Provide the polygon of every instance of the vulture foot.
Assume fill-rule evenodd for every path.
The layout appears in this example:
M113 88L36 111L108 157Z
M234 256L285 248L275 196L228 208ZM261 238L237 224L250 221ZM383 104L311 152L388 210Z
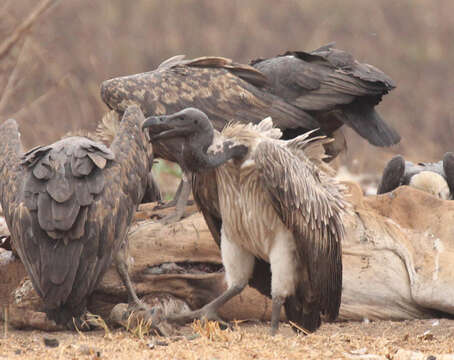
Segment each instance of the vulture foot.
M183 324L193 321L194 319L198 319L207 321L217 321L223 329L231 327L228 323L221 319L217 313L217 310L224 304L232 298L240 293L244 288L247 284L232 286L222 293L222 294L212 301L204 306L200 309L183 314L177 315L173 315L166 317L167 322Z
M192 186L191 181L187 180L191 177L184 174L182 179L175 195L174 199L167 203L168 204L160 205L161 209L166 207L175 206L175 212L165 216L159 221L164 224L169 224L174 223L180 220L184 216L184 212L186 207L189 203L189 198L191 191Z
M208 304L200 309L186 313L177 315L171 315L165 318L170 323L174 323L182 325L186 324L195 320L195 319L199 319L203 321L215 321L219 323L221 329L226 329L231 327L229 323L225 321L220 317L215 309Z
M175 206L177 202L176 196L171 200L167 202L159 201L157 205L152 209L154 210L160 210L169 208Z
M173 328L163 319L162 310L155 307L151 308L147 305L143 303L141 305L120 303L113 308L110 314L110 320L128 329L135 329L140 326L149 326L150 331L158 334L162 336L169 336L173 334Z

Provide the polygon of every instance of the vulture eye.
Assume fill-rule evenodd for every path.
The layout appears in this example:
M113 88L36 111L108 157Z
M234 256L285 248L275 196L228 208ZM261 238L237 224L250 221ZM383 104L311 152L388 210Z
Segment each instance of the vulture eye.
M194 123L197 124L198 124L198 120L195 120Z

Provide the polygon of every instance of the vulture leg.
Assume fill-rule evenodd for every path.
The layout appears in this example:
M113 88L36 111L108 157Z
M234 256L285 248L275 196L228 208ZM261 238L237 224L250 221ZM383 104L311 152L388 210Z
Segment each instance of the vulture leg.
M400 155L396 155L389 161L384 170L379 186L377 190L377 194L383 194L392 191L397 188L400 184L405 172L405 162L404 158Z
M272 275L271 280L272 307L271 326L271 335L273 336L278 332L281 309L287 297L293 295L295 291L297 280L296 276L297 272L297 268L295 260L295 251L296 253L295 241L293 235L290 231L284 231L279 233L278 233L273 242L269 257Z
M451 199L453 199L454 201L454 153L450 152L449 152L444 155L443 160L443 167L446 177L451 194Z
M285 298L280 296L274 296L272 299L272 305L271 326L271 335L273 336L277 333L279 326L280 317L281 309L285 301Z
M116 254L114 259L117 271L123 283L127 290L128 296L128 303L133 306L133 310L138 310L151 311L151 308L142 302L138 297L135 291L130 278L128 270L127 259L127 253L126 249L127 245L125 241Z
M178 198L180 197L180 193L181 193L184 181L182 179L179 184L173 199L167 202L160 202L160 204L154 207L153 210L160 210L176 206Z
M247 285L249 280L252 275L255 261L255 257L242 247L233 242L229 241L225 236L224 232L221 230L221 250L222 258L226 273L226 280L229 288L212 301L204 306L200 309L184 314L167 317L168 322L186 323L198 318L203 319L219 321L222 325L228 325L222 321L216 311L224 304L242 291Z
M159 187L155 180L153 175L151 171L147 177L147 182L148 184L143 198L142 199L142 203L161 201L161 195Z
M183 217L186 206L187 206L189 197L191 192L192 184L192 175L187 171L183 171L182 180L176 193L174 198L175 199L171 201L176 203L175 208L175 212L168 215L161 219L161 223L166 224L173 223L179 221Z

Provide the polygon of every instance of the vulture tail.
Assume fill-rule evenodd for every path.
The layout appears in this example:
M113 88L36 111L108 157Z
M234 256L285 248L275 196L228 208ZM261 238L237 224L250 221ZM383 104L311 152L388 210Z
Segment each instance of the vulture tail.
M303 284L300 284L297 288L295 294L287 298L284 305L286 313L287 319L296 326L291 325L293 329L298 332L302 327L303 331L312 332L316 331L321 326L320 305L318 302L309 302L305 300L305 296Z
M401 138L399 134L384 121L371 104L354 102L354 103L344 107L343 112L342 121L346 124L351 127L360 135L373 145L383 147L394 145L398 143Z

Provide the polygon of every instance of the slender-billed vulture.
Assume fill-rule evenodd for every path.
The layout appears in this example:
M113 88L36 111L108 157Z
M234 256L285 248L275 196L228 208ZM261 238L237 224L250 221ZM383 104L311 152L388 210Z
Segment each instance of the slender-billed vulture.
M130 297L138 306L142 306L133 289L128 275L125 259L125 247L126 235L134 213L144 194L150 169L151 146L141 130L143 115L138 106L126 109L116 136L110 147L84 137L68 137L47 146L38 146L23 154L17 122L11 118L0 126L1 145L0 158L0 199L8 227L12 235L13 243L37 292L44 302L44 310L49 318L60 324L71 327L74 318L76 326L80 326L84 317L88 298L114 259L119 273L129 291Z
M281 308L284 303L288 319L309 331L315 331L320 325L322 313L329 319L334 319L338 314L341 296L342 278L341 241L344 234L342 215L347 209L341 186L319 169L315 162L320 162L324 155L323 144L327 141L325 137L309 138L309 134L304 134L292 140L280 140L281 130L274 128L270 117L256 125L240 123L230 124L220 133L215 133L212 124L206 114L195 108L189 108L171 115L149 118L143 123L143 128L151 128L151 141L181 138L184 166L194 173L193 189L196 199L221 250L228 288L223 294L202 308L188 314L172 317L170 321L188 321L197 317L218 319L216 311L222 304L241 292L248 283L272 297L272 312L271 333L276 334Z
M392 191L402 185L408 185L430 193L435 196L445 200L454 199L454 153L447 152L441 161L434 163L419 163L415 164L406 160L400 155L395 156L389 161L384 170L382 176L379 186L377 190L377 194L383 194Z
M328 45L312 52L290 52L274 58L254 61L250 65L238 64L227 58L215 57L204 57L188 60L181 56L176 56L165 61L154 71L106 80L101 87L102 98L108 107L121 113L130 104L139 104L146 116L170 114L191 106L200 109L207 114L215 129L220 130L230 121L257 123L267 116L271 116L276 126L282 130L284 139L293 138L310 130L319 128L322 134L336 138L335 142L325 144L328 153L333 159L345 146L345 140L339 128L345 123L375 146L389 146L400 141L399 135L383 121L374 108L385 94L394 88L393 81L381 71L370 65L359 62L346 52ZM156 140L154 147L156 156L179 163L183 170L183 181L180 185L177 200L177 211L168 220L176 220L181 217L190 191L190 173L183 165L179 139L162 143Z

